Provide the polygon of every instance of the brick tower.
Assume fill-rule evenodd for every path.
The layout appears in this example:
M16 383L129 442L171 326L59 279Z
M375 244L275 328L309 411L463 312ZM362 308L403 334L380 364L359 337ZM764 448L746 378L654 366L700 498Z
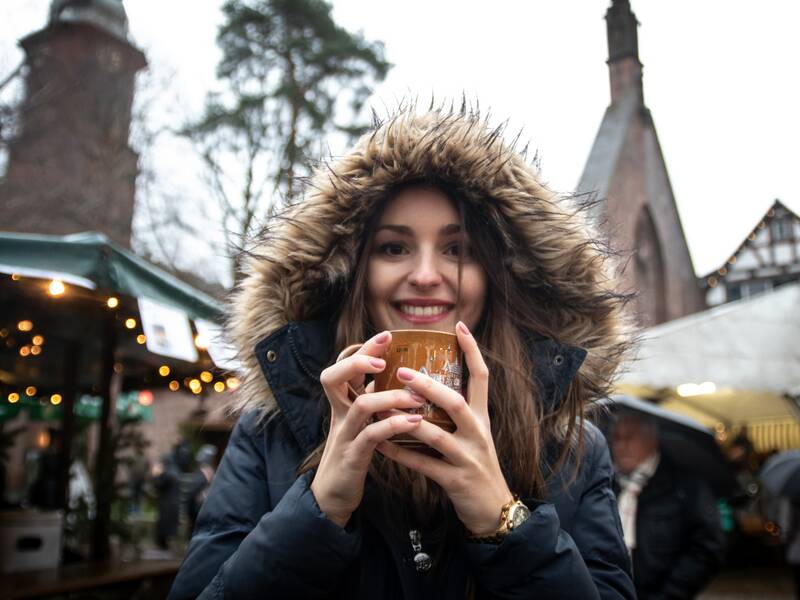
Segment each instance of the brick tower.
M20 113L20 131L9 147L8 170L0 186L0 229L8 231L65 234L88 230L100 231L119 244L129 246L139 157L128 145L135 74L147 65L144 55L129 41L127 16L121 0L52 0L47 26L19 41L25 52L25 94Z
M643 99L642 68L638 52L638 22L627 0L613 0L606 14L608 42L608 61L611 102L605 113L578 186L578 192L595 196L598 201L593 208L597 222L616 248L634 253L623 274L624 287L640 292L635 307L642 325L652 325L694 312L705 306L697 283L652 116Z

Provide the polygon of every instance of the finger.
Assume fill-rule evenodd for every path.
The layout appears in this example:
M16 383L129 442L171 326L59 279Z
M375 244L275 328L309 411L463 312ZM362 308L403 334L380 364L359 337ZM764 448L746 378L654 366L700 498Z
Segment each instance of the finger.
M467 391L467 399L472 410L483 417L488 418L488 401L489 371L481 353L477 341L463 322L459 320L456 329L459 345L462 349L467 367L469 371L469 383Z
M424 374L409 368L402 367L397 370L397 378L413 391L427 399L447 412L456 425L458 429L465 433L473 432L478 426L475 414L470 410L464 397L454 390Z
M320 375L320 382L330 403L333 414L340 416L344 416L353 402L348 397L356 398L358 394L350 391L353 387L351 382L359 379L363 382L364 375L377 373L385 369L385 360L364 355L358 355L345 359L326 368ZM362 384L358 383L358 389Z
M415 400L408 391L400 389L394 389L381 392L361 395L354 401L342 423L342 433L344 439L353 440L364 427L364 423L370 419L376 413L393 409L409 409L420 408L422 404L419 400Z
M419 472L437 483L444 488L447 481L451 479L451 474L454 467L439 459L410 450L388 441L383 441L377 445L376 449L383 455L400 464L414 471ZM417 430L410 430L409 433L413 435Z
M436 450L446 458L451 464L458 465L464 463L464 452L461 446L453 434L434 424L428 421L423 421L417 429L410 433L411 436L428 446Z
M396 435L409 433L416 429L422 421L422 415L397 415L384 420L374 422L366 426L355 438L353 442L353 447L358 456L371 455L376 446L381 443Z

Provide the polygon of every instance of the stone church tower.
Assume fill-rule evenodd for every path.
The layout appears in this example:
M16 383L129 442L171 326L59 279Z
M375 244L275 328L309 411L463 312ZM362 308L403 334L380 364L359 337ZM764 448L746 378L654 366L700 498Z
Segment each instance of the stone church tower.
M25 72L25 98L21 108L19 133L10 145L7 174L0 185L0 230L55 234L66 234L89 230L101 231L118 244L129 246L139 157L128 145L135 74L147 65L144 55L128 40L128 19L121 0L53 0L47 26L19 41L26 54Z
M578 191L597 201L592 210L599 227L617 249L632 255L623 274L623 284L627 290L636 289L639 294L634 307L642 325L650 326L704 309L703 297L696 279L652 117L643 100L642 67L638 53L637 21L628 0L613 0L605 16L607 24L611 102L605 113L578 186Z

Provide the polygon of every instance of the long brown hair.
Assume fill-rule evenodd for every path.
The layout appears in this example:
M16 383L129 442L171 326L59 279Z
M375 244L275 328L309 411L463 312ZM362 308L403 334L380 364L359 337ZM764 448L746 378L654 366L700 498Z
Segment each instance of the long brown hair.
M367 267L376 225L387 204L403 190L415 187L433 188L445 194L455 205L459 214L464 245L470 247L473 256L487 274L487 295L483 313L474 333L490 372L489 405L492 433L500 462L512 491L522 497L544 498L547 480L573 453L576 467L581 448L584 396L579 375L569 387L562 402L549 414L541 401L530 345L534 339L544 337L558 339L557 327L548 316L549 299L545 287L537 298L532 296L515 277L510 267L515 257L515 240L506 233L514 229L490 202L469 203L456 190L445 183L414 180L396 187L375 208L365 223L357 260L336 321L335 352L366 339L375 332L366 308ZM417 521L423 521L437 507L448 507L447 498L436 484L376 453L370 472L387 495L410 500ZM324 441L306 459L299 469L303 472L318 467L325 445ZM545 457L545 450L556 450Z

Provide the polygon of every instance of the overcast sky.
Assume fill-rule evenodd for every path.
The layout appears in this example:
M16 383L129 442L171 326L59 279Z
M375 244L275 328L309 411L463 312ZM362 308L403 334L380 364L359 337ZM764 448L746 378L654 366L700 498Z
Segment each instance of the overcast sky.
M655 122L696 271L700 276L722 264L777 197L800 213L800 180L798 173L800 130L800 39L795 30L800 19L800 3L792 0L674 0L667 2L632 0L639 23L640 58L644 66L644 96ZM380 110L407 95L477 98L498 120L510 118L510 130L523 129L523 135L540 154L544 176L555 190L571 191L577 183L609 99L604 13L611 0L499 0L485 1L406 0L402 3L379 0L334 0L334 15L339 24L385 43L387 58L395 65L386 81L376 91L371 102ZM174 108L184 115L200 110L205 93L215 85L214 70L218 55L214 40L220 20L220 0L126 0L132 39L146 52L154 72L169 75ZM45 24L49 0L1 0L0 7L0 78L22 58L14 46L17 38ZM183 167L177 150L164 149L172 180L190 189L196 175L188 165Z

